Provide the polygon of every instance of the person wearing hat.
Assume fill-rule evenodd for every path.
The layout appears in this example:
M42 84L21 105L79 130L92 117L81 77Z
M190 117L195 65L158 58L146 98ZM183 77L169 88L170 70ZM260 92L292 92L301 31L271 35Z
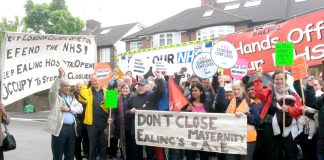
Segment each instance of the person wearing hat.
M132 154L136 156L132 157L134 160L139 159L137 160L142 160L143 158L143 146L139 145L136 145L135 140L135 114L136 110L155 110L157 109L156 105L159 99L161 99L164 93L164 90L166 86L165 82L162 78L161 70L157 70L156 69L155 74L157 78L155 80L156 86L156 90L152 91L149 91L149 84L148 80L144 79L139 80L137 83L137 93L131 97L128 104L127 111L126 111L131 118L132 120L131 136L132 134L131 140L134 145L133 144L133 148L129 149L135 153ZM154 147L146 146L145 145L146 150L147 160L153 160L155 159L154 154Z

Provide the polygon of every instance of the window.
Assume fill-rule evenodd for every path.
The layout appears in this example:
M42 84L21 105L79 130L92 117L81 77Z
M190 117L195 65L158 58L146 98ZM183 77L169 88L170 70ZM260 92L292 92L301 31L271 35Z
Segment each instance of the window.
M197 40L202 40L210 38L214 38L229 34L234 33L235 31L235 27L233 26L216 26L212 27L206 28L201 29L196 32L197 36Z
M110 48L103 48L101 49L100 50L100 62L110 62Z
M246 1L246 3L244 5L244 7L248 7L257 6L261 4L261 0L250 0Z
M236 1L238 0L217 0L217 3L226 3Z
M240 4L241 3L237 3L233 4L229 4L224 7L224 10L231 10L239 8Z
M130 42L130 51L136 51L142 49L142 42L140 41L136 41L138 42Z
M100 32L100 34L106 34L111 31L110 27L109 29L105 29Z
M212 15L214 11L215 10L208 10L206 11L205 11L202 17L208 17Z
M177 32L174 32L170 33L165 33L153 35L152 43L152 47L156 47L165 46L172 44L176 44L181 43L181 33Z

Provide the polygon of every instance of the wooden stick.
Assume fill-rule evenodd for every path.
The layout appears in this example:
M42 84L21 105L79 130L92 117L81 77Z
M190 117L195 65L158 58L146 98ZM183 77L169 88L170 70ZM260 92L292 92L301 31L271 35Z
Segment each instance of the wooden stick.
M284 86L283 85L284 94L283 103L283 107L285 104L285 97L286 83L285 76L286 78L285 73L286 75L285 70L285 66L283 66L283 70L284 76L283 80ZM283 132L282 135L285 131L285 112L283 112Z
M111 128L111 124L109 124L108 129L108 147L110 147L110 137L111 133L110 135ZM109 119L111 119L111 108L109 108Z

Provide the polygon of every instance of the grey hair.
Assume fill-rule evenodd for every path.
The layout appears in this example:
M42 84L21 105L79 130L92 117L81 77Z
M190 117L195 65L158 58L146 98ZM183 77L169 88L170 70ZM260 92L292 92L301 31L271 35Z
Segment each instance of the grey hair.
M66 78L62 78L59 80L60 84L60 85L65 84L69 84L69 80Z

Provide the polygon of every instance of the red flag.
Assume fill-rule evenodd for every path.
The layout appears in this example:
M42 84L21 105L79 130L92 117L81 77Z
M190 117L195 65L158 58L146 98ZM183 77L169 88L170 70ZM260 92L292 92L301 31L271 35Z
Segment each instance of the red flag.
M182 92L178 87L177 85L171 77L170 76L168 81L169 95L169 110L172 111L178 111L178 112L182 110L182 108L186 106L189 102Z

